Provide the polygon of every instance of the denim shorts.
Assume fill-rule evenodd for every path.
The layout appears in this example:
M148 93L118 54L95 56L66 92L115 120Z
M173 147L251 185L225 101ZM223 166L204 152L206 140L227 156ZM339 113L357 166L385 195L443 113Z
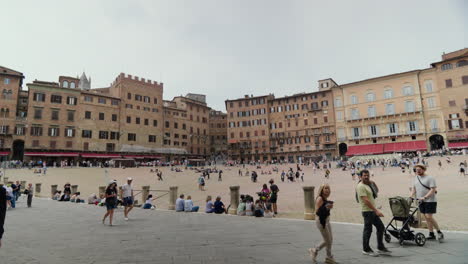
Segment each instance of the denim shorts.
M133 198L131 197L124 197L123 200L123 205L125 206L129 206L133 205Z

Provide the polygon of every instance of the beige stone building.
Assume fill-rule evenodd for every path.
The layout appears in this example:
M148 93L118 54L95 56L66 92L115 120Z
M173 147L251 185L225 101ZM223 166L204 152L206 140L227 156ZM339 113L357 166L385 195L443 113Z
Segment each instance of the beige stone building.
M235 160L244 161L279 161L300 162L325 158L332 158L336 153L336 142L332 93L330 89L332 85L332 79L319 81L319 92L304 93L277 98L273 95L254 97L247 97L239 99L226 101L228 116L228 133L230 157Z
M388 75L342 85L336 85L332 87L335 111L339 153L349 155L372 154L434 150L444 147L456 147L450 141L466 141L466 131L463 127L463 123L466 118L465 106L468 93L463 80L468 74L468 67L462 68L466 64L467 48L463 51L459 51L454 55L443 55L443 61L434 64L429 68ZM462 145L467 143L458 143Z
M23 73L4 67L0 66L0 161L9 156L10 148L13 147L15 141L24 137L25 116L24 107L28 103L24 101L24 91L22 91L22 85L24 77ZM17 135L16 131L19 131L19 135Z
M274 95L258 96L255 97L246 95L242 98L225 101L227 112L227 118L228 126L227 130L228 144L228 155L230 159L245 162L247 161L268 160L268 154L270 151L270 141L268 115L268 102L274 98Z
M209 137L210 131L209 120L211 108L207 106L205 96L197 94L176 97L170 101L163 101L163 84L135 76L120 73L109 87L91 89L91 79L84 74L79 78L60 76L58 82L34 81L28 84L28 91L21 91L23 74L3 67L4 71L1 75L3 96L1 101L0 134L0 156L8 159L57 161L65 159L72 161L83 160L100 161L112 158L132 158L140 160L152 160L157 159L162 161L181 160L189 158L208 158L210 154L210 144Z
M227 143L227 114L220 111L210 110L209 123L210 129L209 127L210 147L210 153L221 158L226 157L228 148Z
M443 125L446 129L446 133L444 137L445 146L452 148L468 147L468 48L441 55L443 60L431 64L434 73L436 77L434 81L435 85L438 89L440 94L440 109L443 115Z

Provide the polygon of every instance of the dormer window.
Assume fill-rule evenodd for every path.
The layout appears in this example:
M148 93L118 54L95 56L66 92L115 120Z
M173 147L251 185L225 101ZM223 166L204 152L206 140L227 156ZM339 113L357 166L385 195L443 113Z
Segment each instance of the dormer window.
M69 86L69 85L68 81L63 81L62 86L64 88L68 88Z

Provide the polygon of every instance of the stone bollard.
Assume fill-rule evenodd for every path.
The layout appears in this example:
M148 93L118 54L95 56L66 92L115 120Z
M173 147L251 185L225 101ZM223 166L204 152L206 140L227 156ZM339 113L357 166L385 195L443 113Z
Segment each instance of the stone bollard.
M58 185L51 185L51 195L52 199L57 190Z
M22 194L26 188L26 181L20 181L21 186L20 191Z
M71 192L72 196L74 193L78 192L78 185L71 185Z
M313 186L305 186L303 187L304 195L304 219L307 220L314 220L315 218L315 208L314 191L315 187Z
M34 193L36 197L40 197L41 189L41 185L43 184L39 183L36 183L35 186L35 193Z
M99 189L98 196L100 199L101 195L105 195L106 186L99 186Z
M230 207L228 211L228 214L235 215L237 214L237 209L239 205L239 201L240 197L239 192L240 186L230 186Z
M150 186L142 186L142 204L144 204L147 199L148 196L150 192Z
M172 186L170 187L169 196L169 204L168 209L171 210L175 210L175 203L177 199L178 191L178 187L176 186Z

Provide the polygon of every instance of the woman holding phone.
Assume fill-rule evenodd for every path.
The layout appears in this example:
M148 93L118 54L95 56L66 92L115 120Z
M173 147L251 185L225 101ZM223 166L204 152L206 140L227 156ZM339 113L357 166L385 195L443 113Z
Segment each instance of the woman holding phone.
M331 252L333 238L332 235L332 231L329 219L330 217L330 211L333 207L333 201L328 200L331 192L330 186L327 184L322 184L319 189L317 197L315 201L315 212L317 216L316 220L316 224L324 240L317 246L308 250L312 258L312 263L317 263L316 259L319 251L325 247L326 247L327 255L325 263L336 263Z
M109 216L109 223L112 227L114 209L116 208L117 198L117 193L116 188L117 184L115 181L111 181L105 191L105 199L106 197L105 203L107 211L103 218L102 223L104 224L107 217Z

